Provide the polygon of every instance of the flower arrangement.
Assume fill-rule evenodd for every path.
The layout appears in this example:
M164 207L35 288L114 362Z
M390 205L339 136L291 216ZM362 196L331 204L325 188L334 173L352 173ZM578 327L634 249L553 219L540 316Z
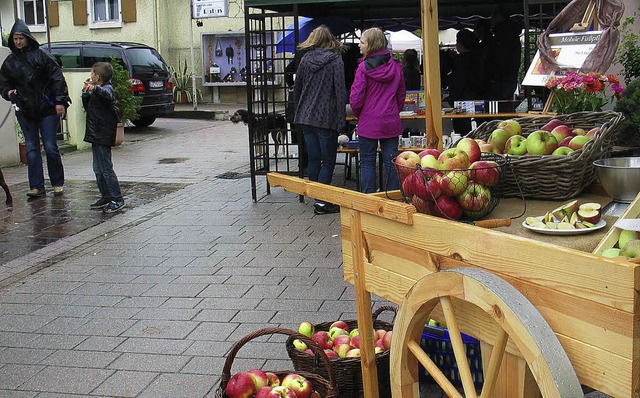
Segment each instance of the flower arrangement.
M620 98L624 90L616 76L612 74L607 75L603 75L599 73L591 72L586 74L579 72L567 72L564 77L557 77L553 76L546 82L545 87L550 88L554 96L552 106L553 110L559 114L566 114L584 111L601 111L603 106L607 105L614 97L618 99ZM611 90L612 94L607 94L607 89Z

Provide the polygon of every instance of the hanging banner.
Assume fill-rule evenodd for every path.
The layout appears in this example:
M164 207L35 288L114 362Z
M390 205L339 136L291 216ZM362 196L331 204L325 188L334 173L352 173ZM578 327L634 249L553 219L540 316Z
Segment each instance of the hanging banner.
M219 17L228 17L228 0L192 0L192 19L199 19Z
M590 32L549 34L551 49L558 64L562 70L571 71L579 70L602 36L602 31L588 31ZM552 71L541 58L538 50L533 59L522 83L524 86L543 86L548 80ZM556 73L556 76L562 76L562 73Z

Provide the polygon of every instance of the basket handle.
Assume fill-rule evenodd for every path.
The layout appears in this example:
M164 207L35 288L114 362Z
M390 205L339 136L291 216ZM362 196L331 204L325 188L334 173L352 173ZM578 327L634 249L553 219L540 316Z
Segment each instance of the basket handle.
M388 311L393 312L393 319L394 321L397 314L397 307L386 305L382 306L375 310L373 314L372 315L372 320L375 321L382 312Z
M314 353L317 359L319 357L326 368L329 378L329 382L334 391L337 391L337 387L334 372L331 364L325 352L317 344L307 337L290 329L272 327L257 330L243 337L234 344L228 354L225 362L220 380L220 387L223 392L231 377L231 369L234 359L241 347L251 340L264 335L280 334L289 336L293 339L299 339L305 343Z

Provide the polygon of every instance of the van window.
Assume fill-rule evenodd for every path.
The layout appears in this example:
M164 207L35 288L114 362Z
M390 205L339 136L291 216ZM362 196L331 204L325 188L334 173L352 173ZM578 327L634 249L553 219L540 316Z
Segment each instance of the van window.
M60 66L64 68L77 68L81 67L80 62L80 48L66 48L51 48L51 53L55 58Z
M112 57L114 57L122 63L122 53L118 49L110 48L104 48L96 47L84 46L83 51L83 67L91 68L94 63L99 62L110 62Z
M160 56L155 50L148 48L130 48L126 50L132 66L132 74L137 75L143 73L162 71L167 71L167 68Z

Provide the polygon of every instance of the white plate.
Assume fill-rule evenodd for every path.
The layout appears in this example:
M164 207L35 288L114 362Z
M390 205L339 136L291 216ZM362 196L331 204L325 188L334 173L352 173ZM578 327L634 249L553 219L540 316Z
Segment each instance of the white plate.
M577 235L589 233L603 228L606 226L606 222L602 219L591 228L577 229L557 229L541 228L533 227L529 225L524 221L522 223L523 227L532 231L543 234L552 235ZM545 216L539 216L538 219L542 220Z

